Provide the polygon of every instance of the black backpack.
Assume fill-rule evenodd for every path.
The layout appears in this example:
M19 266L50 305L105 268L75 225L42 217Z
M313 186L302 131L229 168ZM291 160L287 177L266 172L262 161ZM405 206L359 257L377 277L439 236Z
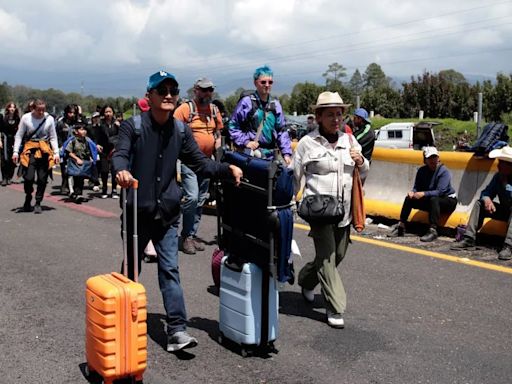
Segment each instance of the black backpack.
M509 140L508 131L508 125L501 123L493 122L486 125L483 129L481 134L475 143L470 149L470 151L474 151L477 156L483 156L487 155L490 151L494 149L495 145L499 142L503 142L507 145Z
M237 105L244 97L250 97L251 101L251 109L247 115L246 120L240 123L241 129L245 131L252 130L256 131L258 127L254 118L253 118L256 111L259 107L260 103L256 95L254 90L244 90L240 95ZM276 99L271 99L267 104L265 108L265 112L270 112L277 116L276 107Z

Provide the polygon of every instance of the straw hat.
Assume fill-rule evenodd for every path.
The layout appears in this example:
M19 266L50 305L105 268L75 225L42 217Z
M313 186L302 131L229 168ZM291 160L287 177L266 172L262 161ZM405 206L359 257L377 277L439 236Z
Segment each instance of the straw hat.
M323 92L318 96L316 105L314 107L315 110L320 108L335 107L340 107L345 108L351 106L351 104L345 104L342 99L338 92L331 92L327 91Z
M488 156L490 157L488 158L495 158L499 160L507 161L508 162L512 162L512 149L511 147L507 145L499 149L495 149L490 152Z

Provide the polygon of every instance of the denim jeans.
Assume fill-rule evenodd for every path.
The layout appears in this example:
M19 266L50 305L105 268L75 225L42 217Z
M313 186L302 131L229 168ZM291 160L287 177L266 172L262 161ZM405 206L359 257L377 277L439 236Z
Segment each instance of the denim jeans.
M159 286L162 294L164 307L166 312L167 326L167 333L171 335L179 331L184 331L186 327L187 318L183 292L180 282L178 259L178 222L169 227L163 226L160 220L139 216L138 227L138 266L140 275L142 265L141 260L141 256L149 240L152 240L157 253ZM127 218L127 224L128 275L132 280L134 276L133 263L133 219L130 214Z
M209 179L204 179L197 175L189 168L185 165L181 163L181 182L184 200L181 207L183 216L183 225L181 233L181 238L184 239L191 236L195 236L197 233L202 213L202 208L208 196L209 183Z

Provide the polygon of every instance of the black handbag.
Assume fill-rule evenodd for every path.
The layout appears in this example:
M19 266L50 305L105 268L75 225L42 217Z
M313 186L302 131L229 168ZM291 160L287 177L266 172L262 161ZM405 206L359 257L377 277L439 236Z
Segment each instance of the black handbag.
M333 224L337 224L343 220L345 214L344 209L344 189L341 187L341 198L340 196L340 192L339 169L338 168L336 173L337 185L337 191L336 196L331 195L319 194L309 195L303 198L299 205L297 212L302 219L311 224L318 224L322 225Z
M297 212L302 219L311 224L337 224L344 218L344 210L343 199L332 195L311 195L303 198L299 205Z

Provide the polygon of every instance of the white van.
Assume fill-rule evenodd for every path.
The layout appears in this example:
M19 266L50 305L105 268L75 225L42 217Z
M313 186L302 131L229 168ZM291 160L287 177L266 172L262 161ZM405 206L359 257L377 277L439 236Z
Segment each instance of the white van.
M425 146L435 146L435 139L432 127L441 124L436 122L421 122L417 123L409 122L400 122L396 123L391 123L381 127L376 133L375 147L380 147L397 149L420 149Z

